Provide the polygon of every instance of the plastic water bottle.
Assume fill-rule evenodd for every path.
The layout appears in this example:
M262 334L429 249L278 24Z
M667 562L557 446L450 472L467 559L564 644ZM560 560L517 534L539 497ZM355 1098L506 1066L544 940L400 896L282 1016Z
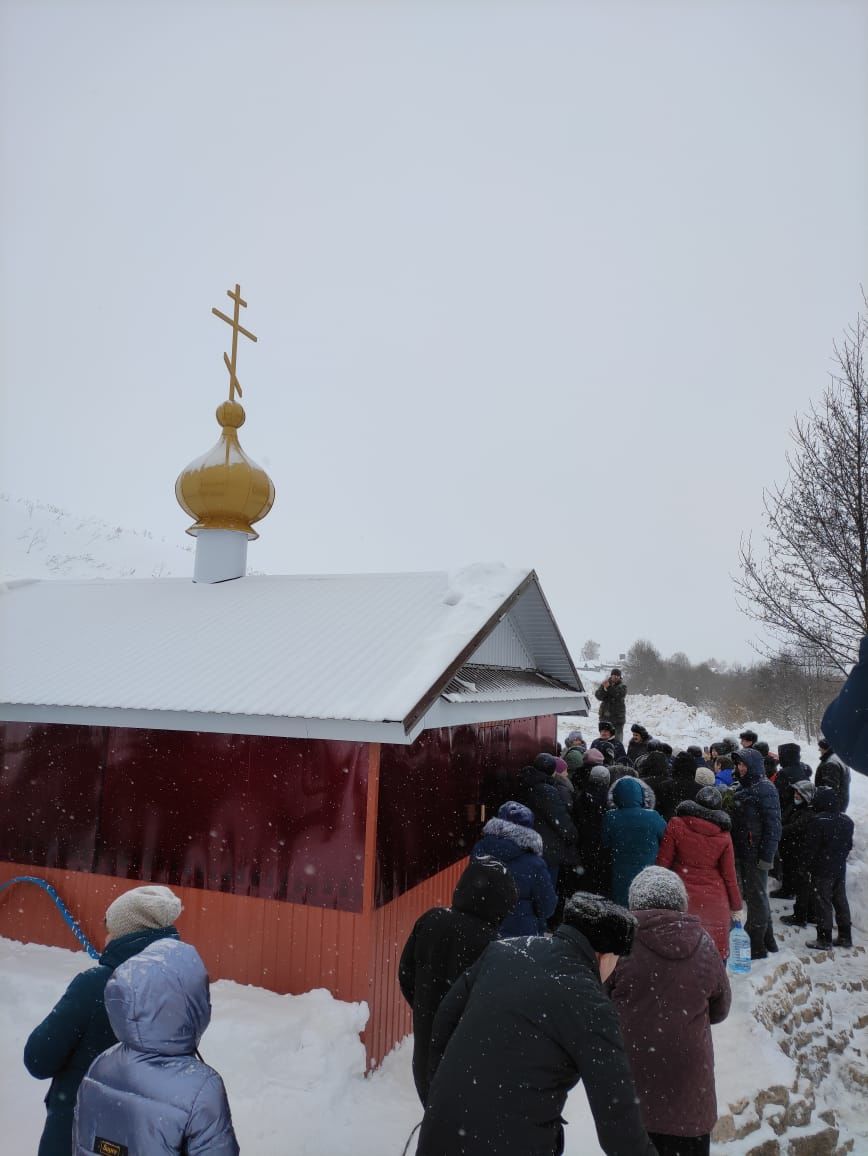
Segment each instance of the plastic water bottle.
M728 964L730 971L736 974L745 974L751 972L751 949L750 938L743 928L740 920L734 920L729 935L730 954Z

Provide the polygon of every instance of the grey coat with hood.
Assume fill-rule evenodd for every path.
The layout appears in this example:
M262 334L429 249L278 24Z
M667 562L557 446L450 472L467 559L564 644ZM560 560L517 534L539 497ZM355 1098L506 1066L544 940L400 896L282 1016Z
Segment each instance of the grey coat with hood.
M120 1043L99 1056L92 1064L79 1089L73 1131L73 1156L86 1156L115 1150L132 1154L181 1153L188 1156L238 1156L239 1149L233 1129L226 1092L219 1074L196 1057L196 1048L210 1021L211 1011L208 976L195 947L174 939L161 939L117 968L105 988L105 1003L109 1021Z

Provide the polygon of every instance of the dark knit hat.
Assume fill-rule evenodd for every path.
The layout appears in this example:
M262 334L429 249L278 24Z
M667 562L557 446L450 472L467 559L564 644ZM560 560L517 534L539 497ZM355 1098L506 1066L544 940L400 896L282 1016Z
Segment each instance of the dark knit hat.
M723 803L723 799L720 790L715 786L703 786L697 793L696 798L696 803L703 807L713 810L721 810Z
M553 773L556 768L556 757L548 753L542 752L535 757L533 765L537 769L549 774Z
M532 810L523 804L514 800L510 800L501 805L497 813L497 818L528 828L533 828L535 819Z
M822 749L827 750L831 750L831 744L829 740L824 737L818 738L818 746Z
M610 675L616 675L620 677L622 676L622 671L618 668L612 668Z
M459 879L452 896L452 907L457 910L477 916L485 922L497 925L511 912L518 899L518 891L512 875L503 863L490 856L482 856L471 860Z
M759 739L757 733L749 729L739 733L739 739L754 743Z
M622 956L628 955L631 950L638 921L624 908L595 894L576 891L568 900L564 908L563 923L582 933L595 951L601 954L611 953Z
M576 747L572 747L566 752L565 761L570 771L579 771L583 766L585 761L585 757L582 751Z

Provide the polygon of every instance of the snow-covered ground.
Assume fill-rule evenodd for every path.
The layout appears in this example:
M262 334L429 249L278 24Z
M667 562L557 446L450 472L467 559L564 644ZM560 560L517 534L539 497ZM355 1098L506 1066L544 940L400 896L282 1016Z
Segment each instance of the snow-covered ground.
M713 1145L715 1154L737 1156L760 1151L786 1125L779 1152L835 1152L835 1147L788 1148L793 1141L830 1144L831 1129L820 1113L835 1111L840 1144L852 1139L852 1153L868 1155L868 1115L865 1111L868 1040L868 956L856 951L811 958L802 946L806 932L783 929L780 954L756 964L748 977L733 976L734 1002L729 1020L714 1029L721 1131L733 1139ZM322 989L294 998L221 980L213 985L213 1022L203 1041L202 1054L224 1075L242 1150L268 1156L400 1155L409 1132L421 1116L411 1076L409 1041L404 1041L372 1076L365 1078L364 1052L358 1035L367 1017L365 1006L338 1002ZM34 1152L42 1125L44 1085L29 1078L20 1062L25 1037L57 999L72 976L91 962L82 953L0 940L0 1113L9 1152ZM706 716L665 696L632 696L628 715L677 747L692 741L704 745L725 733ZM868 938L868 779L855 775L851 810L858 836L848 871L857 942ZM599 1151L585 1095L579 1086L567 1101L567 1156L595 1156ZM794 737L766 725L754 726L773 745ZM776 904L778 915L789 905Z

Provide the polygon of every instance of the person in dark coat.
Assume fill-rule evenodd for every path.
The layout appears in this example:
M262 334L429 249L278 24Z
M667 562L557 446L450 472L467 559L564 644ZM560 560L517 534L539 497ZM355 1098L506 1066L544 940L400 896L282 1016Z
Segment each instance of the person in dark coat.
M503 863L490 857L473 858L460 878L454 892L451 908L431 908L417 920L403 950L398 969L398 979L402 994L412 1009L414 1044L412 1067L414 1080L422 1105L426 1103L429 1084L429 1061L432 1027L437 1010L455 980L478 959L489 943L496 939L500 925L517 901L518 893L513 877Z
M577 841L577 832L571 816L552 777L557 764L554 756L542 752L535 760L533 766L527 766L520 771L518 781L521 801L534 813L536 831L541 835L543 843L543 857L549 867L553 885L556 889L562 862L573 860Z
M793 788L794 804L787 816L782 815L782 833L781 838L782 854L790 860L795 901L793 912L781 918L781 923L790 926L807 927L812 910L810 877L805 856L805 842L808 825L812 816L812 805L816 789L815 784L808 779L795 784Z
M606 744L611 746L613 754L612 761L620 764L628 761L626 751L622 743L617 737L614 725L608 719L599 723L599 737L591 743L592 749L599 749L605 753L604 748Z
M604 816L608 809L609 770L604 766L590 767L587 781L577 794L574 809L574 815L578 833L579 865L582 881L582 891L608 896L611 877L611 865L609 853L602 845L602 829Z
M598 897L577 892L565 906L564 921L552 937L493 942L474 967L458 980L442 1003L434 1025L431 1085L416 1156L557 1156L564 1151L564 1109L569 1090L583 1080L602 1151L609 1156L656 1156L643 1127L615 1013L600 980L609 974L618 958L629 953L637 921L626 911Z
M728 958L731 917L741 913L742 900L737 881L731 835L731 818L722 808L722 795L715 786L705 786L699 792L695 801L687 800L678 805L675 817L669 822L657 858L657 865L675 871L681 878L687 891L689 912L697 917L714 942L723 960Z
M818 742L820 753L820 759L815 778L815 785L831 787L836 793L839 809L842 814L846 812L849 805L850 787L850 771L841 758L833 752L828 739L820 738Z
M626 776L615 784L613 795L615 808L604 816L602 834L603 846L609 849L612 855L611 896L616 903L626 904L629 887L634 877L645 867L654 863L667 825L657 811L644 808L642 785L638 779Z
M630 738L626 751L627 760L630 764L635 766L637 759L648 751L648 743L652 737L647 729L640 724L633 724L631 728Z
M626 704L627 688L622 679L621 671L617 668L613 668L608 678L602 682L595 692L595 698L600 702L599 713L600 723L607 721L613 725L615 735L619 741L623 742L623 730L626 720Z
M70 1156L72 1148L73 1114L79 1086L92 1062L103 1052L118 1042L107 1015L103 999L106 985L116 968L157 940L179 937L174 924L182 909L181 901L166 886L148 885L126 891L109 905L105 918L107 941L97 965L76 975L60 1000L45 1019L31 1033L25 1045L24 1063L31 1076L52 1081L45 1100L47 1115L37 1156Z
M672 776L674 783L674 807L686 800L694 800L700 788L696 781L695 777L698 766L696 759L685 751L680 751L674 758L672 764Z
M204 964L194 946L169 938L154 942L116 969L104 988L106 1012L120 1044L97 1057L81 1083L76 1104L73 1131L73 1156L139 1156L239 1156L226 1090L218 1073L199 1058L197 1049L211 1018L209 979Z
M641 778L654 793L654 807L667 822L675 812L678 799L678 792L668 760L662 751L654 749L636 761L635 768Z
M833 749L846 765L864 774L868 774L868 634L861 641L858 661L851 670L839 694L826 709L821 724L821 730Z
M817 931L816 939L806 944L809 948L826 949L832 947L832 922L833 910L839 933L833 945L843 947L852 947L850 910L846 892L846 862L853 843L854 823L849 817L840 813L836 793L831 787L821 786L816 788L813 804L813 815L808 823L804 850L806 867L811 879L811 894Z
M801 747L795 743L784 743L779 746L777 775L772 779L779 794L781 808L782 828L782 835L779 847L780 869L780 887L772 892L770 897L776 899L795 899L797 866L789 839L784 835L783 830L792 818L795 807L794 787L797 782L810 781L812 774L812 768L801 760Z
M486 823L481 837L471 850L471 858L491 857L500 861L507 867L516 885L518 897L514 907L501 922L498 933L500 937L545 934L547 922L555 910L557 899L548 868L542 856L542 839L534 829L534 817L530 809L515 801L508 801L499 808L497 815Z
M660 1156L707 1156L710 1150L710 1134L717 1120L717 1110L711 1025L722 1022L730 1011L731 991L721 956L697 917L687 913L688 899L682 880L672 872L656 865L643 870L633 881L629 895L630 909L639 922L632 952L620 961L605 984L617 1011L646 1129Z
M768 891L768 873L774 861L781 835L781 817L778 791L766 777L762 755L749 748L745 748L732 754L738 785L732 800L732 837L740 889L747 908L745 928L751 940L752 959L765 958L769 951L777 951L771 921Z

